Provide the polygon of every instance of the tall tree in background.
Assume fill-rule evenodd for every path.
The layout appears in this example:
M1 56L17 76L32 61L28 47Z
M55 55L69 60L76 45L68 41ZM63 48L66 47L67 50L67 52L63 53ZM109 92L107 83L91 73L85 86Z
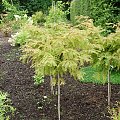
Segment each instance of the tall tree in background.
M51 6L52 2L52 0L31 0L33 1L29 0L19 0L20 5L23 9L27 9L29 14L31 15L36 12L39 11L41 11L45 13L47 12L49 7Z
M2 4L2 0L0 2L0 13L1 13L3 8Z

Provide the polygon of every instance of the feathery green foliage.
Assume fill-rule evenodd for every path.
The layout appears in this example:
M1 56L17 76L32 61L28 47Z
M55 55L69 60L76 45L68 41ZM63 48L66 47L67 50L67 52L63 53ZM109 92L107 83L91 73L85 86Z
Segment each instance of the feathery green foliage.
M95 41L91 44L95 47L93 47L93 51L90 52L92 53L91 56L93 58L93 62L94 66L99 70L97 71L101 71L103 75L103 80L106 80L107 73L108 69L109 71L111 67L115 68L120 69L120 28L118 27L116 31L116 33L113 33L109 35L108 36L103 38L103 40L99 41ZM91 40L90 42L92 42Z
M29 39L27 43L22 47L23 53L22 59L27 61L32 60L32 67L36 68L35 69L35 72L37 75L41 74L48 75L52 75L55 77L59 72L60 76L69 71L74 78L79 78L80 80L83 76L81 75L84 73L80 72L82 73L79 72L80 66L82 66L84 65L84 61L90 61L90 57L87 52L87 51L83 45L90 45L83 39L85 39L86 31L82 31L76 28L72 28L69 24L64 24L66 23L62 24L58 24L52 27L52 26L48 28L38 28L34 26L30 26L32 27L31 33L30 34L32 38L33 39ZM34 37L32 37L33 33L34 35ZM83 49L82 51L80 50Z

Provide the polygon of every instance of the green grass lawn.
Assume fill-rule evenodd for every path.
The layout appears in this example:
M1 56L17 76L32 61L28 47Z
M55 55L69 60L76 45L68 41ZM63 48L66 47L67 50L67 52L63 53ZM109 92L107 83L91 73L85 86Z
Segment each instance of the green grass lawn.
M83 82L87 82L88 83L89 82L101 84L105 83L102 78L102 76L99 80L97 79L99 78L95 77L95 73L98 71L96 69L90 66L89 66L87 67L86 67L82 69L85 73L84 78L85 79L81 81ZM111 73L110 80L111 78L111 83L114 84L120 84L120 71L112 71ZM107 84L107 79L106 82Z

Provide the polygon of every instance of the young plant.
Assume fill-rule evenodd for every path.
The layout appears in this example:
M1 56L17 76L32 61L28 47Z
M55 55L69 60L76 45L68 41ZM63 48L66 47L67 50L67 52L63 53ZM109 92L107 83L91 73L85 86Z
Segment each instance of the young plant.
M38 25L43 25L43 24L45 21L45 16L46 18L45 14L44 14L40 11L38 12L36 12L36 13L32 15L33 23L33 24Z
M120 120L120 102L118 102L115 107L111 109L109 107L109 112L111 116L111 119L114 120Z
M15 108L11 106L11 101L8 97L7 93L4 93L0 91L0 120L10 120L10 114L12 114L13 115L15 111Z
M68 72L76 79L81 79L83 78L83 74L80 70L81 66L83 66L85 61L90 61L90 57L88 54L88 50L89 44L87 40L86 42L87 37L85 37L87 34L88 33L84 30L80 30L77 28L72 27L68 24L64 23L60 24L61 23L57 24L53 25L55 26L47 27L40 27L42 28L32 27L35 28L31 30L31 36L31 37L22 48L23 54L21 58L25 61L32 61L32 66L33 68L34 66L36 75L42 74L43 76L48 75L52 76L53 79L52 79L58 86L58 106L59 120L60 118L60 84L62 84L63 80L63 75ZM32 36L33 35L34 33L34 36ZM36 33L35 31L36 29Z
M98 70L99 71L103 74L103 80L106 81L106 76L108 80L108 106L110 106L111 89L110 80L110 75L111 67L120 69L120 28L118 27L116 31L116 33L113 33L111 34L106 37L104 37L100 39L97 39L100 41L93 41L97 38L93 39L94 35L91 39L90 37L90 41L92 44L90 45L94 46L92 51L91 52L91 56L93 59L93 63L96 67Z
M44 82L44 76L42 75L35 75L33 76L34 80L34 84L36 85L39 85Z

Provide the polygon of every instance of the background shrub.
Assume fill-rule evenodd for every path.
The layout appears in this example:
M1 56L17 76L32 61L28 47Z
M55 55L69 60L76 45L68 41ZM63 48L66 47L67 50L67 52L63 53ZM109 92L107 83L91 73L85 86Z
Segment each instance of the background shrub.
M113 0L115 1L111 0L73 0L73 2L71 2L71 7L70 11L71 19L72 23L75 23L75 16L85 15L86 17L86 15L90 17L94 20L94 25L96 26L100 26L105 29L102 33L104 34L102 35L106 35L112 32L116 32L115 31L114 23L115 25L119 20L120 22L120 7L119 9L120 1L118 0Z
M90 9L89 11L90 7L90 0L73 0L71 3L71 8L70 9L71 13L70 17L72 22L75 23L75 16L81 16L79 15L89 16L90 14Z
M52 2L51 0L19 0L19 3L22 8L22 9L27 10L28 10L28 14L31 15L38 11L43 11L41 12L46 13L47 12L49 7L51 6Z
M36 12L36 13L32 15L33 23L36 25L42 25L45 21L45 16L46 18L45 14L44 14L40 11L38 12Z

